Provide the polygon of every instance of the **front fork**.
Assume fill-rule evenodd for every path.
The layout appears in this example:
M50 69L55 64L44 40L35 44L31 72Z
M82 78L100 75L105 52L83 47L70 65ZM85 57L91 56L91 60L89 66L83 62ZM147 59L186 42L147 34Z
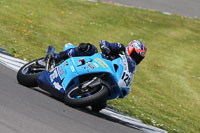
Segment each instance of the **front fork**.
M52 62L51 64L52 61L52 58L50 54L49 53L46 57L46 65L45 70L48 71L50 70Z
M53 64L55 64L54 58L55 48L51 45L49 46L48 47L46 51L46 55L45 59L46 63L46 67L45 70L48 71L50 70Z

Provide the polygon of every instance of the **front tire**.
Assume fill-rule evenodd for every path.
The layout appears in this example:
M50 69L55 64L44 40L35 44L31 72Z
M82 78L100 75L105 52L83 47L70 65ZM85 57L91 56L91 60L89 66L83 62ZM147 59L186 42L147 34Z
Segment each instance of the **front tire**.
M44 58L39 58L41 59L37 59L30 62L26 64L22 67L20 69L17 74L17 79L19 83L20 84L21 84L28 87L34 87L38 86L37 81L38 78L42 71L45 70L45 66L41 65L38 64L39 60L40 62L44 61Z
M72 88L71 90L65 93L64 100L65 104L66 104L73 107L84 107L95 104L96 103L100 103L100 102L105 100L109 93L109 91L107 87L103 85L98 85L100 86L97 86L93 88L88 88L88 92L82 93L82 92L81 88L77 86L77 87Z
M107 106L107 101L102 101L102 102L91 105L92 109L92 111L93 111L98 113L99 112Z

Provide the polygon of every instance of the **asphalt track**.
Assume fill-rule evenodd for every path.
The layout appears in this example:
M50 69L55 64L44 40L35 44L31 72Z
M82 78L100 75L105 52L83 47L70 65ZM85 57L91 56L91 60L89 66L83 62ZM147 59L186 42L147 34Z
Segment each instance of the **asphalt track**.
M115 3L119 3L123 5L132 6L134 6L149 9L154 9L162 12L166 12L174 14L178 14L187 17L196 18L196 17L200 18L200 0L101 0L107 2L113 1L111 2Z
M52 97L47 93L43 91L38 88L29 88L19 85L16 80L16 72L7 68L0 64L0 126L0 132L3 133L56 133L118 133L136 133L143 132L136 129L125 126L116 120L108 116L102 114L94 113L87 109L75 109L67 106L59 100Z

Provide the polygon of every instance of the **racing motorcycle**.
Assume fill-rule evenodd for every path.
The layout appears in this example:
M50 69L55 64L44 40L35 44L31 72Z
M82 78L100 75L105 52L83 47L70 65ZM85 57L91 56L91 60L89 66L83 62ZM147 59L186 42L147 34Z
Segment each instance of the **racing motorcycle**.
M60 98L64 99L64 103L70 106L75 107L82 107L91 106L93 111L97 111L98 112L106 106L106 101L120 97L123 98L128 95L130 86L131 78L129 78L128 67L125 55L120 55L120 57L111 61L106 58L103 54L97 53L91 56L72 57L67 59L55 64L54 57L55 48L51 46L48 49L44 58L37 59L30 62L21 67L17 74L17 79L19 83L25 86L30 87L36 87L38 86L42 89L47 91L53 95ZM66 44L63 49L65 50L75 47L71 44ZM118 86L122 86L121 88Z

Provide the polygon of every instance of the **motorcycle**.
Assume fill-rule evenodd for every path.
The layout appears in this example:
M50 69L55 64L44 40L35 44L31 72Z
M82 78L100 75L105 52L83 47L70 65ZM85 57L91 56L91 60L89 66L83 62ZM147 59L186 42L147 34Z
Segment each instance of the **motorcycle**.
M30 87L35 87L39 86L40 88L45 90L49 92L53 95L60 98L64 99L64 103L70 106L75 107L82 107L91 106L93 111L97 111L98 112L106 106L106 101L117 98L123 98L128 95L131 82L130 74L128 72L128 66L125 55L120 55L120 57L113 60L108 60L102 53L97 53L91 56L72 57L62 61L56 64L53 57L55 51L55 47L49 47L44 58L37 59L30 62L26 64L18 71L17 75L17 79L19 83L25 86ZM64 50L70 49L74 47L72 44L65 44Z

